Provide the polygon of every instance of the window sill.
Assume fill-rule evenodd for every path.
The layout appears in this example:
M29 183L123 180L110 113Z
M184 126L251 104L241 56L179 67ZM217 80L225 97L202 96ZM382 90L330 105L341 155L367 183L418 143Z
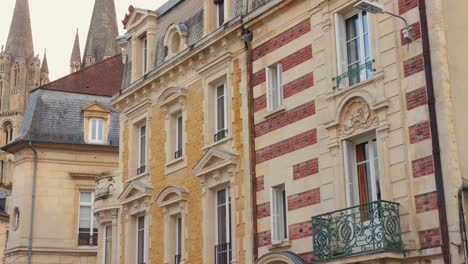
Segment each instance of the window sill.
M170 161L165 164L165 175L167 175L177 171L186 167L187 165L186 156L183 155L182 157Z
M180 157L176 159L174 159L170 161L165 164L166 167L169 167L173 165L183 161L185 160L185 156L181 156L183 157Z
M141 174L129 177L130 178L126 180L126 183L129 182L143 178L147 176L149 176L149 172L147 171L143 173L141 173Z
M277 250L281 250L286 249L291 247L291 241L289 240L285 240L278 244L271 244L267 247L269 251Z
M342 94L347 93L354 90L373 84L379 80L383 79L384 75L383 71L379 71L374 73L374 74L371 78L358 83L351 86L340 88L335 88L327 95L327 99L332 99Z
M218 141L212 143L208 145L205 145L201 150L203 151L210 148L214 147L218 145L220 145L224 143L232 140L232 137L229 133L225 138Z
M276 116L276 115L281 113L285 111L286 109L284 106L284 105L279 108L275 110L268 112L264 115L265 120L266 119Z

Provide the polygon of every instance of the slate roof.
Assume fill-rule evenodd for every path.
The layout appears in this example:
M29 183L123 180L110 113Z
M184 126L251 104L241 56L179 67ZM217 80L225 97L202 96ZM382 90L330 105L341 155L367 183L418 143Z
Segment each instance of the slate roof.
M112 106L110 97L74 93L41 89L37 89L30 94L28 104L19 133L13 142L4 147L4 150L20 141L33 141L53 143L76 144L85 144L84 139L84 114L81 108L89 103L96 102L104 106L112 111L108 138L110 146L118 146L119 140L119 121L118 114Z
M122 84L123 72L122 56L119 54L101 61L55 81L40 87L40 89L44 89L68 92L76 93L89 94L103 96L112 96L120 90Z

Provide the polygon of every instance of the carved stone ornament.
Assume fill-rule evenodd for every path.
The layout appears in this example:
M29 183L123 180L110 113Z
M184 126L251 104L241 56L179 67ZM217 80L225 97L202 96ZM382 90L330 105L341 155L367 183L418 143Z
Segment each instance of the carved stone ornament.
M352 99L344 108L342 112L341 126L340 130L340 134L345 135L349 135L353 133L359 129L366 129L372 126L377 126L378 121L376 116L375 116L366 102L362 99L358 98L359 99Z
M98 176L96 180L95 195L97 200L106 198L106 197L110 195L114 192L115 180L113 176L114 175L105 174L103 174Z

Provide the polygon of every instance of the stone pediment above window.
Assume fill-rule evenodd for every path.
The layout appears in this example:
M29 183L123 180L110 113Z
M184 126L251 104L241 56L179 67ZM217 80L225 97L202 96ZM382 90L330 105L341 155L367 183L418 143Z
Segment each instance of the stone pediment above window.
M238 159L239 155L233 152L224 149L213 147L206 152L193 168L194 173L198 176L201 176L209 174L222 169L226 169L230 167L236 167L238 163L237 159Z
M149 185L143 182L138 180L134 180L128 184L118 198L123 205L133 202L133 201L148 198L150 198L152 194L153 188Z
M129 30L134 27L139 25L143 22L144 22L147 17L151 17L156 18L156 12L149 10L138 8L134 8L131 12L125 25L125 29Z
M179 202L187 200L189 192L183 187L179 186L169 186L165 188L159 193L159 194L156 200L156 201L159 206L160 207L164 207L179 203Z
M111 110L110 109L95 101L94 101L82 107L82 111L90 113L92 112L99 113L106 113L110 114L111 112Z
M164 107L168 107L175 104L180 104L178 105L184 106L185 101L187 96L187 92L188 92L187 88L179 87L170 87L163 91L157 100L159 106Z

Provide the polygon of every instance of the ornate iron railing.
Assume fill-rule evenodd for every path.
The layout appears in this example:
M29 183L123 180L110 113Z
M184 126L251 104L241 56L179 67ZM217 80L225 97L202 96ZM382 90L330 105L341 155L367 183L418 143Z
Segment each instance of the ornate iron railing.
M174 262L175 264L179 264L180 263L182 258L181 259L182 255L180 254L178 254L174 256Z
M232 252L231 243L223 243L225 244L220 244L215 246L215 264L230 264L231 262L231 257Z
M342 81L347 79L348 80L347 85L351 86L352 85L358 83L362 81L360 76L362 71L365 71L366 78L370 78L372 74L375 70L372 65L375 61L376 60L371 60L352 69L332 79L332 80L336 82L336 87L335 85L334 89L338 88L339 89L343 88L343 86Z
M116 185L115 179L113 174L109 173L102 173L96 177L95 198L95 200L105 199L107 197L112 194L115 189L115 183Z
M223 139L227 136L228 130L226 129L222 130L221 130L217 132L214 136L214 141L216 142Z
M137 175L138 175L142 174L146 172L146 165L144 165L140 166L137 170Z
M403 246L401 236L400 216L398 203L383 201L379 201L371 203L357 206L312 217L313 249L314 261L319 262L361 254L373 253L383 251L399 252L403 251Z
M180 150L176 151L174 155L174 158L177 159L182 157L183 151L181 148Z

